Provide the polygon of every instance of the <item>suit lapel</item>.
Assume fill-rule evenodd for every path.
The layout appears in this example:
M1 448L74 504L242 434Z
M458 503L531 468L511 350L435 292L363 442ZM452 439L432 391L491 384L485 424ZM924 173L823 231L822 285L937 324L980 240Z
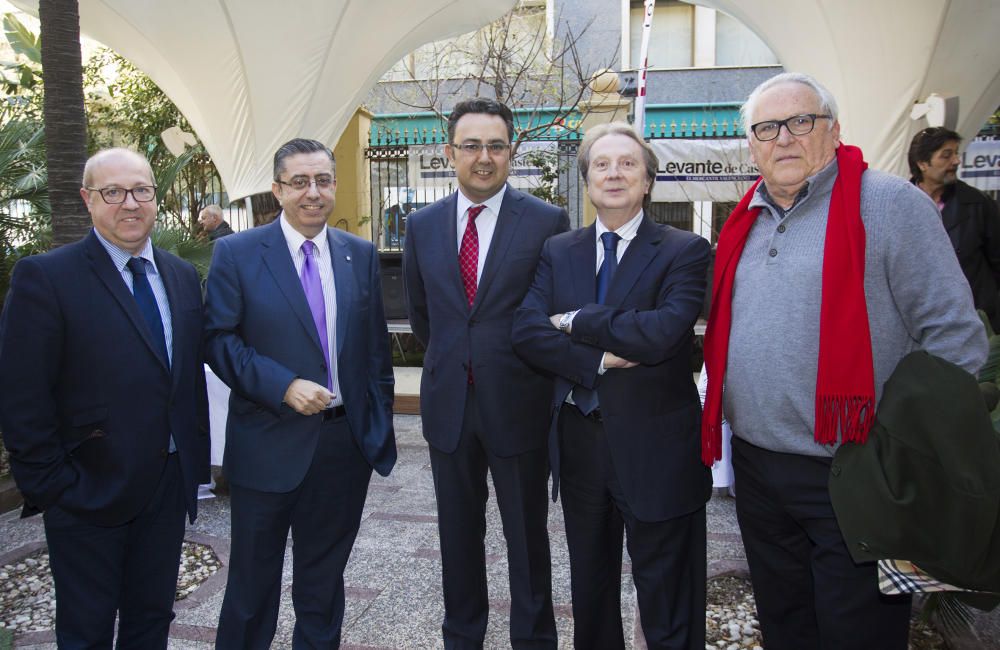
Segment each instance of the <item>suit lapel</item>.
M355 262L345 239L331 227L327 227L327 233L330 256L330 263L332 264L337 303L336 316L336 333L335 338L337 350L335 354L338 358L343 348L347 335L350 311L354 296L355 278L354 266Z
M166 367L151 339L151 334L140 312L134 297L125 283L119 270L115 268L110 256L95 235L92 230L86 241L85 254L95 274L108 290L119 304L147 346L166 371Z
M506 257L506 253L515 235L519 230L519 226L524 210L523 198L520 193L508 186L506 189L486 259L483 272L478 285L476 296L471 312L475 313L479 306L483 301L493 280L500 270Z
M575 240L570 244L571 272L573 280L573 293L574 301L578 306L595 302L596 294L596 226L592 223L590 226L577 230Z
M448 286L452 298L464 309L468 309L458 260L457 233L457 191L444 200L440 205L435 218L437 222L434 228L434 243L431 258L440 260L444 281Z
M261 255L263 262L271 274L280 291L288 302L293 312L301 323L319 353L322 353L317 331L300 280L295 271L295 267L278 219L264 227L270 229L261 241Z
M657 247L662 238L661 232L648 217L644 216L640 224L635 237L630 243L624 254L610 285L606 301L609 304L620 304L628 294L656 253Z

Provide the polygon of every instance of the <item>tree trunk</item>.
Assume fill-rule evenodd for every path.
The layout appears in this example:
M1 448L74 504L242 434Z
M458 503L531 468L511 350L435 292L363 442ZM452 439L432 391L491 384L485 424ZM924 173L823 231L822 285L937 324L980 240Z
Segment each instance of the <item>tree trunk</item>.
M39 0L39 11L44 97L43 111L46 145L49 193L52 210L52 242L54 247L78 240L86 234L92 223L79 193L83 170L87 157L87 127L83 93L78 0Z

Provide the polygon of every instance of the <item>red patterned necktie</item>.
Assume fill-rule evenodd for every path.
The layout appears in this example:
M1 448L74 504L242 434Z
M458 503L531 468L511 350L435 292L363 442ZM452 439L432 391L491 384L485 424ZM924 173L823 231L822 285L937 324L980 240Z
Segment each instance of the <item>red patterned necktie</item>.
M471 307L475 299L477 290L477 281L479 242L478 233L475 223L476 217L486 208L485 204L469 207L467 226L462 239L458 256L461 275L469 307Z

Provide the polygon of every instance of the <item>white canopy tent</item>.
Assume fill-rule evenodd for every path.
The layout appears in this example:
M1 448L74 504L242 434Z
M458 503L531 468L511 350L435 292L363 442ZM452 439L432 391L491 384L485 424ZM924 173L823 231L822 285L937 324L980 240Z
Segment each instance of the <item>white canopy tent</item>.
M933 93L959 98L955 128L966 140L972 138L1000 103L1000 3L989 0L685 0L690 3L715 8L744 23L766 42L787 70L811 74L829 88L839 102L843 141L860 146L871 166L907 176L906 152L914 132L928 125L924 119L911 120L911 109Z
M213 159L231 200L271 189L272 154L284 142L294 137L311 137L333 146L373 84L399 59L422 44L475 30L511 9L515 0L226 0L79 0L81 32L111 47L149 75L184 114ZM37 0L11 0L20 8L37 16Z

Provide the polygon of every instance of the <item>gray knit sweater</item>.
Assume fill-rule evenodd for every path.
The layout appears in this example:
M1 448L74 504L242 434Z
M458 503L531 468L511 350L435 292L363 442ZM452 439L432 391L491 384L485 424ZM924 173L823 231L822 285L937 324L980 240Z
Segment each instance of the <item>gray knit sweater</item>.
M724 413L737 437L769 450L815 456L832 455L837 447L817 445L813 435L823 252L830 194L838 172L836 160L808 180L808 194L782 217L758 192L750 206L763 208L748 237L735 277L732 325L724 390ZM880 399L884 383L905 354L920 348L976 373L987 357L987 343L984 328L974 311L971 293L932 201L924 193L902 179L869 169L862 177L861 213L866 233L865 292L873 347L876 399Z

